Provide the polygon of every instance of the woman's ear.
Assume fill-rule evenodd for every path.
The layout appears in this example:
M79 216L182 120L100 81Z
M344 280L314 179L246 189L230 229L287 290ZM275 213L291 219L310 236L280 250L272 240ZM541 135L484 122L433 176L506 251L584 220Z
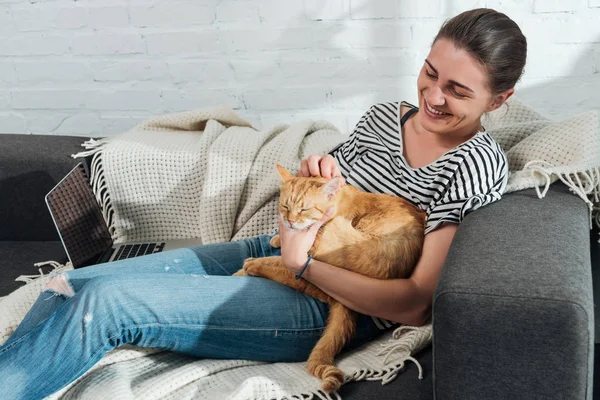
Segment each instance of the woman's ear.
M505 103L514 93L514 88L511 88L501 93L494 96L493 96L491 104L486 108L485 112L489 112L493 111L497 109Z

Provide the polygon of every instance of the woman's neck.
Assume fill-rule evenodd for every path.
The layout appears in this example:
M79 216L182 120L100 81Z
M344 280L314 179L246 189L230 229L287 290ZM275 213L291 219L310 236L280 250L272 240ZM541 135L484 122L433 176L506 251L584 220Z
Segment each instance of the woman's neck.
M406 123L410 123L410 127L417 135L425 140L431 141L436 146L451 149L469 140L479 132L483 130L481 123L477 122L474 126L466 127L462 129L441 134L429 131L424 128L419 123L415 123L416 118L410 118Z

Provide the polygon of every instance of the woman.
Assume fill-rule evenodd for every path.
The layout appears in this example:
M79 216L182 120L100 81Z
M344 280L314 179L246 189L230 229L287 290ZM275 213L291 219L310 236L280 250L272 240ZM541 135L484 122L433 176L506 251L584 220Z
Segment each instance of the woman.
M143 347L158 347L199 357L249 359L267 361L305 361L322 332L328 314L327 305L275 282L253 277L231 277L242 265L245 258L281 254L288 269L295 275L303 268L318 228L325 221L319 221L303 232L280 229L281 250L270 247L268 235L237 241L176 250L70 271L53 278L11 338L0 349L0 386L3 398L39 398L57 391L80 376L110 350L125 343ZM395 323L422 325L430 316L433 293L453 236L465 214L499 199L507 183L507 157L479 123L483 113L499 108L513 93L526 61L526 40L516 24L506 16L488 8L465 12L445 22L434 41L417 79L419 108L403 103L384 103L373 106L363 117L348 140L324 157L313 155L302 161L299 176L343 176L348 183L367 191L392 193L406 198L427 212L427 226L423 252L411 278L379 281L315 260L302 276L345 305L360 313L357 332L350 348L371 339Z

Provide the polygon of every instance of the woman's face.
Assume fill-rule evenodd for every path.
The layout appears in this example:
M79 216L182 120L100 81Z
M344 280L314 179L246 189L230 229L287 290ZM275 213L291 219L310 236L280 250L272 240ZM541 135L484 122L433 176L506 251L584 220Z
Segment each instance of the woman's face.
M417 83L418 89L419 112L416 121L421 127L430 132L440 134L455 133L458 137L474 133L480 126L480 118L483 113L497 108L512 94L513 88L502 94L493 96L488 84L488 77L483 67L465 51L454 46L453 42L447 39L439 39L433 45L420 72Z

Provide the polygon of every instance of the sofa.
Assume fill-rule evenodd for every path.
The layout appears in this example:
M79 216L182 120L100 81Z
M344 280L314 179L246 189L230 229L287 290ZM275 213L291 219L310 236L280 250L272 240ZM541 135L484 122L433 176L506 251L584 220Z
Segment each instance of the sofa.
M562 398L575 399L592 399L594 367L595 322L592 277L600 279L599 274L592 272L592 265L600 260L600 248L594 232L590 232L587 205L558 181L551 185L545 197L539 200L533 188L504 195L502 200L468 215L458 229L436 289L433 302L433 344L415 356L423 368L423 379L419 381L417 367L410 361L394 381L383 387L379 381L348 383L338 392L343 399L538 399ZM0 134L0 298L22 285L15 277L39 273L35 262L53 260L64 263L66 258L43 197L78 161L69 156L79 151L85 137Z

